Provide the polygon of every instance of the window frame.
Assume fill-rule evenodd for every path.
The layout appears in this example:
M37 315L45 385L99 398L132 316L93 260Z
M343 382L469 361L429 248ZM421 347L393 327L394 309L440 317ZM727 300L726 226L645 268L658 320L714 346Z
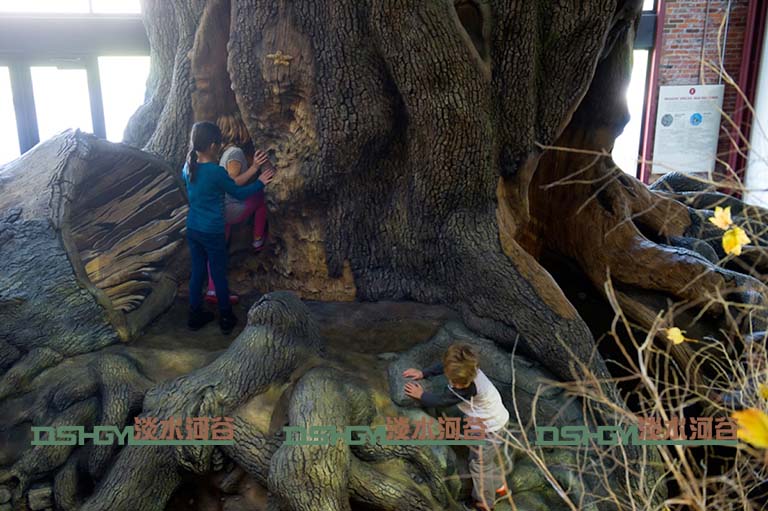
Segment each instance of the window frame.
M31 72L32 66L51 66L82 69L86 71L93 129L94 136L106 139L106 124L98 60L102 56L149 56L149 42L140 15L110 15L92 14L70 15L21 15L13 13L0 13L0 65L9 68L19 144L20 154L23 154L40 142Z

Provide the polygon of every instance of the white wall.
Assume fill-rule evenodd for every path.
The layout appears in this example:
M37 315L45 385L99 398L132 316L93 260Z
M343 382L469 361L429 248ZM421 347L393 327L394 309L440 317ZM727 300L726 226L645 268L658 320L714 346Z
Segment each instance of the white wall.
M750 140L750 147L748 163L745 175L745 185L747 189L745 199L747 203L768 207L768 33L766 33L763 44L755 102L755 118L753 118ZM768 30L768 19L764 28Z

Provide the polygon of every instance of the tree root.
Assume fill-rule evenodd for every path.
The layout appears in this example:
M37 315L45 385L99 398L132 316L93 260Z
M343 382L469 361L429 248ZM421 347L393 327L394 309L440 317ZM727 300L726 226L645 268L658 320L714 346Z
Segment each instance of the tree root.
M188 375L156 386L149 390L144 399L143 410L139 417L154 417L160 419L198 417L226 417L248 399L263 392L270 386L286 382L302 360L322 352L319 333L305 306L293 295L286 293L273 293L259 301L249 312L249 324L225 353L211 364ZM82 508L86 510L115 509L153 509L167 500L181 481L177 476L169 476L159 481L143 480L146 475L136 474L129 467L145 467L146 474L175 472L179 467L199 475L213 471L214 458L221 455L214 452L214 446L128 446L123 448L115 464ZM152 486L153 490L146 494L142 485Z
M664 329L676 326L689 330L689 337L703 338L719 331L729 339L739 339L753 332L765 330L768 323L768 289L758 278L724 267L725 255L719 245L723 232L705 220L712 213L694 209L649 190L614 166L609 158L569 151L566 147L601 147L592 134L588 135L568 129L559 144L563 149L552 149L543 156L532 189L532 206L538 218L560 218L556 221L532 224L533 233L526 233L524 239L538 238L537 252L549 251L563 255L575 261L598 291L606 295L614 293L618 304L630 320L647 331L658 329L659 344L669 346ZM721 376L717 368L693 364L693 359L717 348L705 342L694 347L686 343L670 347L671 355L685 371L694 387L707 396L712 378ZM664 321L659 325L658 315L664 313ZM731 346L737 353L741 346Z
M357 477L352 476L354 458L369 461L398 458L421 474L429 490L425 491L408 479L397 480L385 479L380 481L377 501L386 509L404 498L409 498L408 503L419 509L459 509L443 480L443 473L425 449L411 446L397 447L357 446L353 449L340 443L328 446L284 445L277 450L270 463L269 489L291 510L349 510L349 489L351 480L363 482L371 469L358 471ZM306 427L313 425L336 426L340 428L350 425L370 425L376 413L373 403L362 385L348 375L329 368L316 368L302 377L292 395L289 416L291 425ZM351 490L353 495L358 494L368 501L372 500L372 488L359 487Z

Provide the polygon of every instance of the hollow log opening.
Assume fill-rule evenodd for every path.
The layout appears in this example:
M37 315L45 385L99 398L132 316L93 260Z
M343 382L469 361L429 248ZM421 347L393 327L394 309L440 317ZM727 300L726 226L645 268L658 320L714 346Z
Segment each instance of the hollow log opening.
M8 241L1 246L4 279L16 279L25 271L34 279L24 288L9 284L3 289L5 306L0 308L6 319L2 328L3 336L24 352L36 346L56 344L48 335L62 335L70 352L86 349L98 338L101 343L113 338L129 340L174 301L186 255L181 249L187 204L180 178L163 161L128 146L113 144L83 133L70 131L42 144L2 170L0 207L18 214L6 220ZM38 245L48 238L51 248L25 244L23 240L30 235L23 230L34 221L47 236L36 241ZM52 317L68 309L75 319L82 313L82 319L58 326ZM35 267L26 268L28 257L41 256L39 275L35 276ZM24 326L24 310L39 318L35 324Z
M169 265L174 265L184 240L181 231L185 224L187 207L178 179L166 167L134 157L107 151L95 154L92 161L84 170L74 188L73 199L69 205L69 219L64 218L62 235L71 239L77 252L72 254L73 261L79 261L90 284L100 291L113 311L123 316L126 330L131 333L138 332L152 315L142 315L142 308L146 302L155 302L147 307L154 311L158 304L169 304L175 295L178 279L166 272Z

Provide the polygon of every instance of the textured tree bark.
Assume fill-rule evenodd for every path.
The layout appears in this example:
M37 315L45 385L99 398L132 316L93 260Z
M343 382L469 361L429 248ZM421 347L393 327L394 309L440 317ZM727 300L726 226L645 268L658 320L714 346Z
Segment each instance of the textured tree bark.
M583 362L590 358L591 335L553 281L530 270L531 282L518 272L521 266L537 267L535 261L514 261L501 251L495 205L498 174L514 174L521 190L513 199L520 199L530 176L520 169L535 150L534 141L553 141L589 84L603 41L613 22L614 6L609 2L594 2L579 10L553 10L562 26L547 23L547 35L531 33L519 38L504 37L544 17L535 3L508 8L504 4L478 3L476 16L485 16L479 26L495 24L496 30L468 34L451 2L298 2L270 4L235 0L232 5L233 29L230 45L230 75L240 109L245 113L257 143L275 149L281 170L270 201L279 224L307 224L304 218L322 219L325 229L314 236L323 239L327 265L316 265L316 272L340 278L350 266L359 299L403 298L457 304L474 324L499 340L512 343L519 331L532 352L542 351L560 377L572 378L567 355L553 339L567 340ZM522 62L541 64L538 94L506 95L506 89L525 75ZM587 363L598 375L608 374L599 359ZM555 39L543 55L536 54L546 36ZM482 39L484 60L470 36ZM569 75L567 85L554 76L555 71ZM578 56L563 50L579 46ZM300 204L301 218L291 210ZM490 60L499 73L490 73ZM488 271L478 271L480 260Z

